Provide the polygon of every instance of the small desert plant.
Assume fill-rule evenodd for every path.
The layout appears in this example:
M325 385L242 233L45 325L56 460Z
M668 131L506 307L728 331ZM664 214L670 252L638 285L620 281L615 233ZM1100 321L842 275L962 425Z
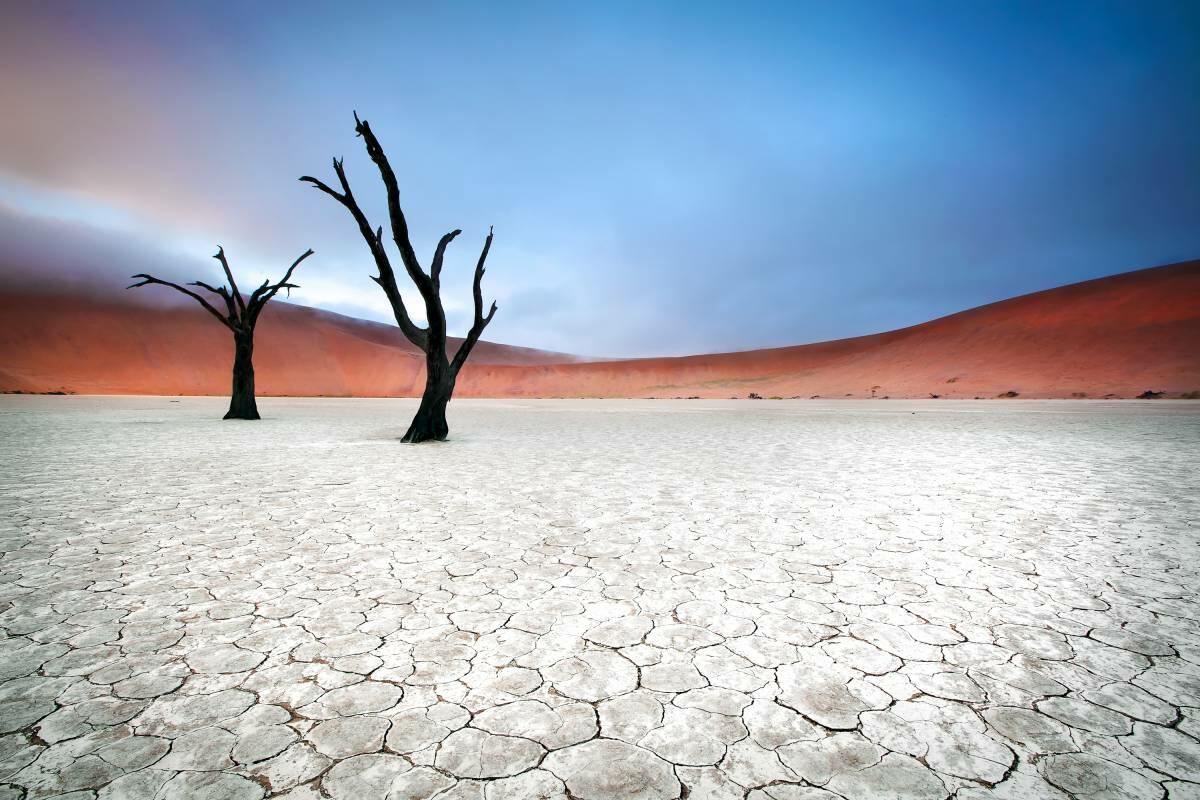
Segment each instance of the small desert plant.
M1181 394L1181 399L1200 399L1200 390L1192 390Z
M1137 399L1158 399L1164 396L1165 392L1160 391L1147 390L1137 396Z
M998 395L998 397L1005 398L1014 398L1019 396L1019 393L1013 390L1009 390Z
M952 377L946 380L946 383L949 384L956 383L958 379L957 375L956 377Z
M759 400L763 399L762 396L754 392L750 392L747 397L753 400Z

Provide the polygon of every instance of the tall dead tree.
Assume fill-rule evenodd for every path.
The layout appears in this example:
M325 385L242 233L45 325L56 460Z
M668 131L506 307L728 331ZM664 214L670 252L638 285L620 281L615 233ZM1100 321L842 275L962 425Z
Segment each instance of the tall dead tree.
M256 404L253 360L253 337L258 318L265 305L282 289L299 288L288 281L296 267L315 252L310 249L294 261L280 281L272 284L268 279L246 299L239 290L222 248L213 257L220 262L230 286L214 287L200 280L187 285L198 287L218 296L223 300L227 312L223 314L201 295L183 286L144 273L131 276L141 282L130 285L129 289L152 284L170 287L194 299L206 310L232 331L234 340L234 356L230 407L223 419L259 420L260 416Z
M440 295L440 277L446 248L462 231L457 229L445 234L437 244L428 273L420 265L411 242L407 223L400 204L400 194L396 176L378 140L367 122L355 115L355 133L364 140L368 154L377 167L386 189L388 212L392 236L405 270L419 292L425 305L427 326L421 327L412 321L397 285L394 271L383 241L383 227L373 228L351 190L341 159L333 158L333 167L341 188L341 192L312 176L303 176L299 180L309 183L335 199L349 211L373 256L379 274L371 277L385 292L398 325L408 340L425 353L426 383L418 411L401 441L413 443L445 439L448 434L446 407L451 398L458 374L497 309L495 302L484 315L481 283L493 236L490 228L475 269L473 282L474 316L470 330L452 358L447 354L447 322Z

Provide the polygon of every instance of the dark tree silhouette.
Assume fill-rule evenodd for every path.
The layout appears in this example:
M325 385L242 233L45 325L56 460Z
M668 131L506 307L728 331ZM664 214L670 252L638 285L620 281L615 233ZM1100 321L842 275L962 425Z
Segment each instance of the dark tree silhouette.
M340 192L314 177L304 176L299 180L309 183L335 199L349 211L373 256L379 275L370 277L385 291L398 325L408 340L423 351L426 357L426 383L419 408L401 441L415 443L431 440L444 440L447 436L446 407L451 398L458 374L497 308L494 301L487 314L483 313L481 282L493 237L490 227L475 269L473 282L474 316L472 327L451 360L448 356L446 318L440 295L440 275L446 248L462 231L457 229L445 234L437 245L427 274L421 266L411 243L407 223L400 204L400 195L396 176L378 140L367 123L355 114L356 134L364 139L367 152L377 167L386 189L391 233L405 270L422 297L426 311L427 327L421 327L413 322L403 301L390 260L383 242L383 227L373 228L352 193L341 159L333 158L333 167L341 188Z
M220 262L230 286L214 287L200 280L187 285L201 288L218 296L223 300L227 312L223 314L202 296L183 286L142 273L131 277L142 280L126 288L134 288L152 284L170 287L194 299L206 310L232 331L234 339L234 356L230 407L223 419L259 420L260 416L256 404L253 361L253 337L258 318L265 305L282 289L299 288L296 284L289 283L292 273L300 263L313 254L313 250L309 249L293 262L282 279L273 285L268 279L253 292L248 299L243 298L226 259L223 249L219 247L214 258Z

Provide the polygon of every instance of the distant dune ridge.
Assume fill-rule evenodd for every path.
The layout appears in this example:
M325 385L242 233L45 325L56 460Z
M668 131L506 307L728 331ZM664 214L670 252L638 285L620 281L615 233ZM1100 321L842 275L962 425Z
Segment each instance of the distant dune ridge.
M1175 397L1200 390L1200 261L1190 261L1075 284L1002 301L896 331L822 343L733 353L610 361L588 361L564 354L481 342L460 377L456 397L744 397L900 397L993 398L1013 391L1021 398L1134 397L1148 390ZM229 393L231 344L225 331L198 307L150 307L125 299L73 293L38 294L5 289L0 295L0 391L112 394L216 395ZM255 348L256 377L259 395L324 396L418 396L423 386L423 361L395 327L278 302L264 311Z

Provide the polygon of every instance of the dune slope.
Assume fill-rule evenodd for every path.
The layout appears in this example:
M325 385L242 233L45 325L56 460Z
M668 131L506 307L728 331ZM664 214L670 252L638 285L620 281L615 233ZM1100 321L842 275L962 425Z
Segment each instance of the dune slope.
M156 307L131 299L63 294L25 294L0 292L0 390L36 392L63 391L84 394L168 394L203 395L228 393L233 347L230 333L202 309L191 304ZM264 310L256 332L255 351L256 386L261 395L318 396L401 396L419 394L424 384L423 355L403 337L398 328L302 306L274 301ZM480 341L471 357L480 364L519 365L577 361L574 356Z
M1200 389L1200 261L1192 261L1084 282L1010 299L896 331L848 339L784 348L685 357L586 362L561 354L481 342L459 381L460 396L525 397L745 397L750 391L766 397L992 397L1012 391L1023 397L1131 397L1149 389L1173 396ZM40 296L8 292L0 296L0 391L136 394L221 394L228 391L231 337L200 309L182 306L163 308L61 294ZM281 302L264 312L255 353L259 392L264 395L400 396L418 394L423 384L422 359L394 328Z

